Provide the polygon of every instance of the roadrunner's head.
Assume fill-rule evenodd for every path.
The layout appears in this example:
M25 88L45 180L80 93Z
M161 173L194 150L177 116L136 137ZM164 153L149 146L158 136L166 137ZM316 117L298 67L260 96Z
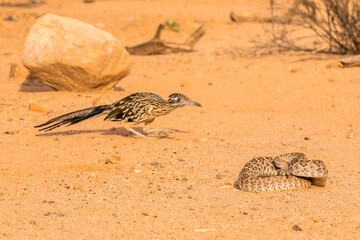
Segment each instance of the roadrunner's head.
M198 103L189 99L189 98L182 94L178 93L174 93L170 95L168 101L169 105L173 107L182 107L187 105L191 105L201 107L201 104Z

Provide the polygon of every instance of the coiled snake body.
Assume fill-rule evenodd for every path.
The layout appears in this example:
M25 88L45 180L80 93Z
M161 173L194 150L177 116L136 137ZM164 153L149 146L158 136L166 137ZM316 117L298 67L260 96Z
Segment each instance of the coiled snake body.
M323 161L319 160L308 160L304 153L287 153L287 154L283 154L276 157L260 157L254 158L247 163L245 165L241 171L235 184L236 188L246 191L255 192L263 192L287 190L302 187L308 188L312 185L324 187L326 183L326 179L329 174Z

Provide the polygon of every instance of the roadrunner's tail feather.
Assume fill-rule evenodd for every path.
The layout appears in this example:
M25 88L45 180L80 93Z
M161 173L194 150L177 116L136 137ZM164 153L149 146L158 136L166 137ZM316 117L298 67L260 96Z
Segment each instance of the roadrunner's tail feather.
M65 114L63 115L50 120L42 124L35 126L35 128L42 128L38 130L40 131L50 131L65 124L72 125L77 123L95 116L100 115L112 109L112 105L102 105L94 107L84 109Z

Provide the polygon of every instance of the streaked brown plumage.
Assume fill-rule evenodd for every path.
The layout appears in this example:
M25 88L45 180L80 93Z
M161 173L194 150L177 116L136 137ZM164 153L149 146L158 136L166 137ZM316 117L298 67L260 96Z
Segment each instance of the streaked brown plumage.
M100 115L107 114L104 120L115 121L123 121L136 124L143 123L146 125L154 121L156 117L162 116L167 114L178 108L188 105L201 106L200 104L191 100L182 94L176 93L170 95L167 101L157 94L146 92L134 93L124 98L109 105L102 105L73 112L54 118L40 125L34 126L37 128L41 128L40 130L50 131L65 124L72 125L84 120ZM129 127L128 130L133 133L139 136L145 137L145 136Z

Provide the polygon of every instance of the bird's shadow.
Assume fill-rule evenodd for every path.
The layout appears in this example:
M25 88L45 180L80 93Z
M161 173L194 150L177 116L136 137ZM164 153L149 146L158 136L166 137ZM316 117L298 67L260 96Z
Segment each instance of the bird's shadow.
M119 128L102 129L96 130L70 130L55 132L46 132L37 134L36 136L68 136L81 134L96 133L101 133L101 135L114 135L126 137L136 138L138 137L134 134L130 132L125 128L121 127ZM142 127L133 127L133 129L137 131L146 136L152 137L155 134L147 134ZM174 139L174 137L170 137L167 133L167 135L159 135L155 137L158 138L163 138ZM168 129L174 132L186 133L186 131L183 131L175 129Z

